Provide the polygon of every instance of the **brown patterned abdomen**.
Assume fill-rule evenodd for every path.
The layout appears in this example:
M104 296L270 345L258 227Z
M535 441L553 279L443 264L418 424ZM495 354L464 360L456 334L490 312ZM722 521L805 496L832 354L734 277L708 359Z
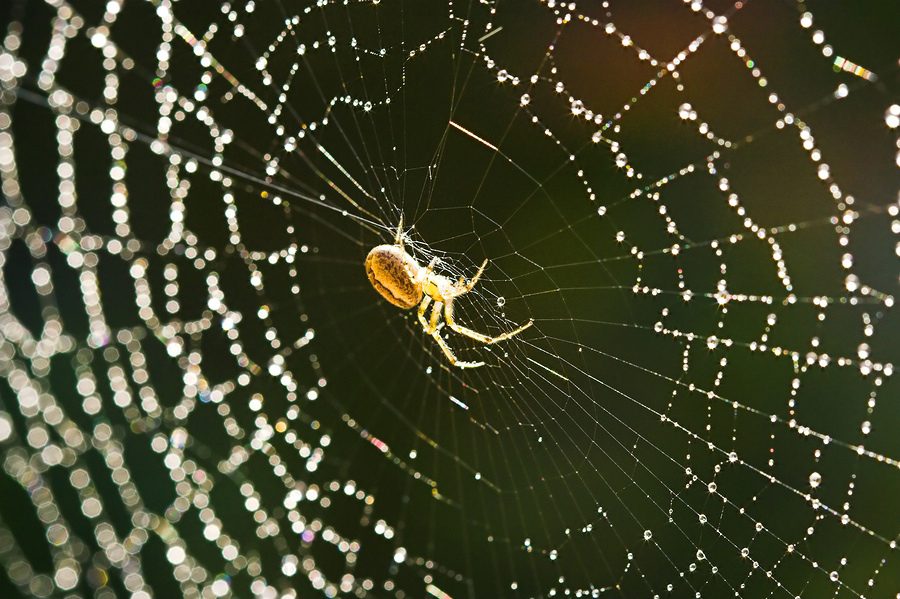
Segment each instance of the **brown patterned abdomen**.
M365 262L366 272L370 282L377 292L393 305L405 309L413 308L421 302L423 294L421 284L415 281L419 267L415 260L397 246L389 245L380 245L370 251Z

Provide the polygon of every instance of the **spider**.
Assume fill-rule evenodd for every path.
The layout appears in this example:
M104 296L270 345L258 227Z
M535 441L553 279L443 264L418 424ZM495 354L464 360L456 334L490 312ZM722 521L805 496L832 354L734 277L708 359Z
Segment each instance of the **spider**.
M486 258L476 273L468 282L462 276L455 284L445 276L434 273L437 257L424 268L404 249L402 223L401 217L393 244L378 245L370 251L365 261L366 273L371 284L378 293L393 305L403 309L410 309L418 305L418 320L426 333L434 338L452 365L461 368L474 368L483 366L485 362L468 362L459 360L440 334L444 324L457 333L485 344L492 344L512 338L530 327L534 323L531 319L526 323L511 331L495 336L485 335L461 325L454 320L452 301L472 290L489 262ZM425 314L431 304L430 318L426 320ZM443 307L443 322L441 322L441 311Z

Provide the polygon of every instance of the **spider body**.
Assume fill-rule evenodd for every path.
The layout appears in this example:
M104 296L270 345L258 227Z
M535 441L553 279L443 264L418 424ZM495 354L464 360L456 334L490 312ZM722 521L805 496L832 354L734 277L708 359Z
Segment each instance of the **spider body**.
M410 309L418 305L418 319L425 332L434 338L450 362L460 368L470 368L482 366L485 362L467 362L458 360L440 333L445 324L453 331L485 344L491 344L508 339L522 332L533 324L531 320L516 329L497 336L489 336L460 325L453 319L453 299L470 292L479 279L487 264L485 259L476 274L468 281L461 277L456 283L433 271L438 259L433 260L424 268L404 249L401 218L394 243L379 245L370 251L365 261L365 267L368 278L374 289L391 304L402 309ZM428 319L425 315L431 305L431 313Z
M423 293L422 267L398 245L378 245L370 251L365 262L366 272L370 282L378 293L393 305L403 309L409 309L414 307L422 301Z

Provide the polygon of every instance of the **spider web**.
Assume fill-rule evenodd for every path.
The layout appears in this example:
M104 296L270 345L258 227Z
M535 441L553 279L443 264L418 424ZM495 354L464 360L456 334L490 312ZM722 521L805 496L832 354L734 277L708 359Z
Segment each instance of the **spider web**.
M164 1L6 2L0 70L0 261L0 445L0 587L4 596L353 596L892 597L900 590L896 553L900 491L894 295L898 246L896 57L888 46L899 33L889 12L851 13L833 3L626 3L358 1L193 3ZM459 359L487 362L476 370L454 369L414 317L379 300L361 270L368 249L390 241L403 216L407 251L452 280L472 275L485 257L490 262L478 286L455 302L462 324L495 335L532 318L535 325L516 338L488 347L446 332Z

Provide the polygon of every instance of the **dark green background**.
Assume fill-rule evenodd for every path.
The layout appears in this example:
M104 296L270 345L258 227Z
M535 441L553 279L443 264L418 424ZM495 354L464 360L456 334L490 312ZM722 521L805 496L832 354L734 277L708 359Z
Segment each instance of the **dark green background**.
M308 475L294 449L275 444L290 471L311 483L351 480L376 497L375 515L397 528L393 543L373 536L354 503L302 507L362 543L356 577L391 578L411 597L424 597L423 575L454 597L547 596L549 591L621 585L616 596L782 597L894 596L900 582L895 550L804 500L812 470L824 476L816 497L839 512L849 498L851 518L884 538L897 539L900 480L897 469L787 427L791 360L747 349L765 332L767 314L778 315L768 342L806 354L815 336L821 352L853 358L865 339L876 361L897 362L896 315L877 303L846 306L840 255L849 250L862 282L886 294L896 294L897 270L887 205L897 201L896 134L884 125L884 110L897 99L898 12L892 2L818 2L807 5L837 52L879 74L876 84L833 70L801 27L794 3L755 0L731 17L730 25L770 82L762 91L723 37L712 36L679 69L684 92L665 76L605 135L618 142L645 179L628 179L606 146L589 142L597 127L571 115L569 94L611 119L657 72L614 38L578 22L560 29L547 6L523 1L497 3L493 24L504 29L484 42L489 56L524 81L500 84L478 49L490 5L455 1L451 19L444 3L387 1L378 6L338 5L304 15L298 42L337 37L336 51L308 52L287 94L283 120L291 126L320 118L334 95L393 100L369 113L337 103L328 124L287 153L265 116L244 99L221 101L230 86L216 76L207 102L218 120L236 133L224 161L238 172L234 191L243 241L252 250L277 251L297 242L310 250L298 256L299 296L284 264L260 265L267 286L261 295L250 286L247 267L229 243L220 189L198 169L187 200L187 227L220 255L214 263L231 309L243 312L242 337L251 358L264 366L273 353L254 314L262 303L272 307L272 322L287 345L314 327L314 343L289 355L286 363L302 386L329 380L316 402L300 400L302 429L315 419L333 437L318 472ZM451 335L461 358L489 362L482 370L453 370L412 317L380 301L365 279L361 263L371 246L389 241L402 211L419 260L436 251L452 275L471 274L484 257L491 260L478 293L459 301L459 317L479 330L497 332L532 317L536 325L519 339L488 350ZM896 460L898 411L896 376L879 388L875 415L865 415L873 378L834 364L804 372L795 410L800 424ZM311 552L329 577L338 580L344 567L331 545L304 545L282 519L282 538L260 540L235 488L251 478L273 516L283 518L284 488L258 454L234 476L217 475L212 504L244 551L259 555L268 583L310 595L304 576L280 577L281 554ZM260 1L241 39L230 38L226 19L212 2L177 2L175 15L197 35L215 21L222 26L208 50L272 106L253 64L301 3ZM13 112L21 184L38 224L53 228L57 220L54 127L33 80L26 80ZM129 1L111 36L139 67L122 73L118 109L123 122L152 138L158 114L152 91L159 24L150 5ZM614 2L610 12L617 27L657 58L669 59L710 26L684 4L673 1ZM128 153L129 206L136 236L155 245L168 231L164 161L138 140ZM75 136L79 205L89 231L111 236L107 141L87 122ZM839 213L793 128L777 131L770 90L810 126L832 172L860 213L845 251L828 219ZM153 431L128 433L122 414L112 408L103 413L125 439L128 464L149 509L161 514L176 495L158 456L148 450ZM752 218L765 228L804 223L800 231L777 235L800 303L788 307L767 244L746 238L716 255L707 242L745 231L716 182L726 176ZM38 571L51 568L37 520L21 488L1 475L2 516ZM70 41L57 81L90 104L101 105L102 72L96 52L82 35ZM112 327L140 327L126 261L101 253L102 302ZM232 447L213 405L201 404L184 424L192 434L188 454L213 473ZM36 331L42 322L29 281L32 261L19 240L8 251L5 272L15 314ZM0 14L24 21L23 56L35 70L49 40L51 10L42 3L13 1ZM198 318L206 305L205 276L183 259L148 255L158 301L165 261L180 263L182 319ZM249 395L263 392L271 422L285 415L289 403L276 379L262 373L226 399L240 424L252 430ZM56 297L70 333L83 340L88 332L75 276L55 254ZM218 325L190 342L203 351L204 374L215 383L239 374ZM678 260L660 251L673 245L655 201L628 194L690 164L698 170L661 188L661 200L685 237ZM742 144L716 160L717 176L705 173L705 157L715 149L676 113L688 101L717 134ZM181 399L180 371L159 344L150 356L154 386L169 408ZM166 82L188 93L203 71L187 45L177 37ZM179 594L157 539L142 552L145 574L161 598ZM178 528L210 572L229 572L190 511ZM203 158L213 155L209 134L191 117L172 128L172 146ZM55 357L49 384L75 415L80 401L72 389L72 356ZM774 296L773 306L731 303L724 317L712 298L724 264L729 292ZM90 561L96 548L72 492L58 494ZM362 438L361 430L382 440L400 460L436 482L441 497ZM270 56L268 69L280 85L297 56L291 39ZM314 170L339 186L380 222L375 229L341 213L366 216L343 200ZM394 548L400 545L443 568L392 564ZM665 326L700 336L685 354L685 341L652 331L666 308ZM126 532L127 524L111 484L102 490L111 518ZM315 148L314 138L376 199L367 198ZM704 482L723 461L715 480L727 506L684 472L687 465ZM356 56L345 41L352 36L367 48L388 47L386 57ZM715 400L685 387L711 389L722 358L729 360ZM447 125L451 118L501 149L502 156ZM73 2L89 24L99 19L100 2ZM266 153L282 156L278 176L264 175ZM708 560L689 573L698 546L720 569L711 576ZM654 296L631 292L637 277L665 293ZM686 304L678 293L678 267L695 298ZM702 338L715 334L736 344L709 350ZM838 593L827 574L847 556ZM822 323L811 297L834 299ZM3 409L14 412L15 398L4 382L0 388ZM240 571L232 588L245 597L251 577ZM532 72L569 86L559 95L548 80L528 84ZM863 339L863 312L877 324L874 338ZM259 199L261 190L284 197L281 208ZM852 88L849 98L832 101L839 82ZM576 173L581 169L597 197L592 203ZM47 476L64 489L66 473L53 468ZM796 543L807 560L785 553L785 543ZM595 2L578 9L606 21ZM738 452L743 463L730 465L721 450ZM423 54L408 54L447 29ZM863 440L861 421L872 420L874 432ZM0 596L15 595L2 572ZM629 254L632 244L647 254L641 263ZM565 382L534 365L534 360L563 375ZM747 546L760 569L739 554ZM759 413L731 409L732 399ZM528 112L518 105L528 91Z

